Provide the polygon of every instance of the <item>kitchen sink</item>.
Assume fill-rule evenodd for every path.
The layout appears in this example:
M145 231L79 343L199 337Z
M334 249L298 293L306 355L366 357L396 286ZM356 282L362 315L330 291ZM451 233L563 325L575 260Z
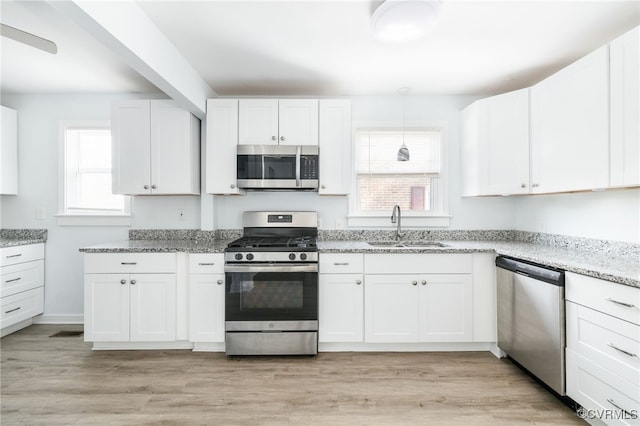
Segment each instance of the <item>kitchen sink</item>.
M445 244L437 241L374 241L370 242L366 242L371 246L375 247L396 248L424 248L445 247L449 246Z

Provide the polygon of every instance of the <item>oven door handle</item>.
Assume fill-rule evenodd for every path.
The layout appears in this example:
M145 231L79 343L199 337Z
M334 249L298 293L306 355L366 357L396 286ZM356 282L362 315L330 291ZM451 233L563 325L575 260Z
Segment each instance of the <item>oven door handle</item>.
M310 264L295 264L291 265L289 264L285 265L275 264L246 265L228 264L225 265L225 272L250 272L248 273L257 272L318 272L318 265L314 263Z

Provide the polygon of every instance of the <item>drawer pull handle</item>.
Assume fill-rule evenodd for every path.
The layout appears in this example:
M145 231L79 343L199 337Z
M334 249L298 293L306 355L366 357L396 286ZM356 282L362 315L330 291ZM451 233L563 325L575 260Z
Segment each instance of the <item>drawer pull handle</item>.
M6 258L13 258L22 256L22 253L18 253L18 254L11 255L7 255Z
M137 265L137 262L121 262L121 265Z
M357 280L356 283L357 285L361 285L362 283L362 281L361 280Z
M636 306L632 304L627 303L618 301L610 298L607 298L606 300L615 304L629 308L635 308Z
M337 266L347 266L350 264L347 262L334 262L334 265Z
M135 285L136 284L136 280L132 280L130 281L131 285Z
M127 284L126 283L126 280L124 279L123 279L119 282L123 285Z
M630 357L637 357L639 356L635 354L624 350L617 347L614 344L610 343L607 345L615 350L620 352Z
M218 285L222 285L223 283L223 281L222 280L218 280L217 283Z
M5 281L5 283L9 283L14 282L21 280L21 277L17 277L19 278L15 278L10 280Z
M18 307L7 311L5 311L5 314L7 314L17 311L21 309L21 307Z
M214 263L207 263L201 262L197 264L200 266L214 266Z
M615 403L612 399L608 398L607 401L609 403L616 408L621 411L627 416L628 416L633 419L637 418L637 413L633 413L629 411L624 409Z

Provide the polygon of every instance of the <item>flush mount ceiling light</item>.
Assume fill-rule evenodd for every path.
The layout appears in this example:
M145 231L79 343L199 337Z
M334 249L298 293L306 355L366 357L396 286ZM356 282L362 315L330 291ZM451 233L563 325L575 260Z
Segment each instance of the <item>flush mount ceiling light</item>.
M440 14L442 4L442 0L386 0L375 10L372 16L372 31L379 40L386 42L397 43L404 42L416 39L427 33L435 24Z

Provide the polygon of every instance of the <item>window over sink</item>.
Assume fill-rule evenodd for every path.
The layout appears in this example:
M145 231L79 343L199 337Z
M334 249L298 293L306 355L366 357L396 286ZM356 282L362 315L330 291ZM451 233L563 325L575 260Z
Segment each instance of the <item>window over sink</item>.
M446 125L407 128L387 127L359 126L355 132L355 162L352 194L350 198L349 226L391 226L389 218L394 205L399 205L402 211L403 223L407 226L447 226L449 222L447 201L446 139ZM397 161L398 150L404 142L410 153L410 161Z

